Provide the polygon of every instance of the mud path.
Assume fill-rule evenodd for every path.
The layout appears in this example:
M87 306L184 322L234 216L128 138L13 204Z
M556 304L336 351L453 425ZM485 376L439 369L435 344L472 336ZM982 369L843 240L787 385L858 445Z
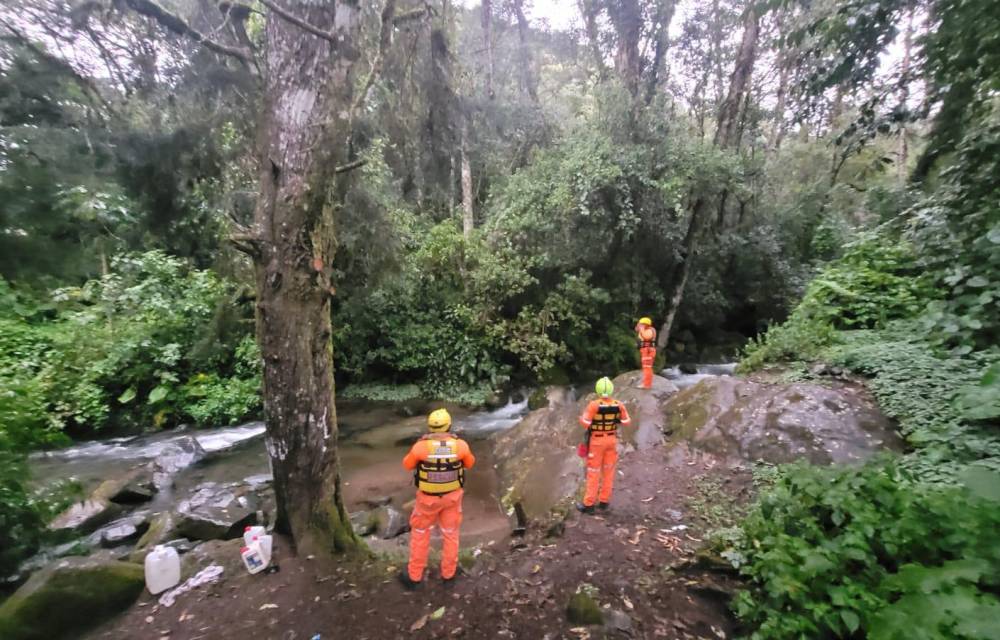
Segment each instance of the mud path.
M417 592L407 592L395 581L404 559L383 558L342 562L289 556L282 541L278 541L279 573L251 577L233 562L227 562L224 580L180 596L172 608L163 608L146 593L131 610L87 636L92 639L147 638L201 640L221 638L326 639L379 640L389 638L516 638L533 639L620 637L684 639L732 637L733 629L724 594L736 586L727 577L694 568L690 561L718 510L707 502L729 501L728 511L748 499L749 477L745 471L724 469L708 456L690 456L683 446L671 448L674 465L666 465L667 448L653 444L622 456L611 512L597 516L570 515L555 531L531 530L526 538L508 540L484 547L465 576L449 589L441 584L435 567ZM567 621L566 606L573 593L582 588L592 593L604 613L605 625L581 626ZM227 559L235 555L239 542L221 544L217 552ZM443 607L444 611L436 620L430 616Z

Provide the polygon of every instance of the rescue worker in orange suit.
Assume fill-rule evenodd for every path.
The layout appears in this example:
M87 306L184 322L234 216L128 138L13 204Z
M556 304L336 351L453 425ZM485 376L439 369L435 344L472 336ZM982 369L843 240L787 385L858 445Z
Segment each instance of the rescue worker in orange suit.
M638 322L635 328L637 335L638 345L640 353L642 372L642 388L649 389L652 387L653 375L653 368L656 355L656 343L657 335L656 330L652 325L652 320L648 317L643 317Z
M416 442L403 460L403 467L413 472L417 488L415 505L410 518L410 551L408 567L400 574L400 580L407 589L414 589L422 582L427 562L432 528L436 525L441 532L442 540L441 577L447 583L454 579L457 570L459 549L459 531L462 519L462 505L465 470L475 465L475 458L466 442L450 433L451 418L446 409L437 409L428 416L429 433Z
M624 404L612 398L614 386L610 378L604 377L596 382L597 399L590 402L579 419L580 424L588 430L589 444L586 461L586 486L583 502L577 504L577 509L586 514L593 514L596 508L607 511L611 497L618 458L617 443L617 431L619 426L630 424L631 419Z

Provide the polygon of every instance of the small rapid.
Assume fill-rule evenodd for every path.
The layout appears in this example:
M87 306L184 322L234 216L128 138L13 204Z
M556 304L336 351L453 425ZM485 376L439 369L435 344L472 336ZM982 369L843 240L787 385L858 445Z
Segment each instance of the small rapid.
M684 373L679 366L670 367L662 370L661 375L674 383L677 388L682 390L692 386L706 379L710 379L722 376L733 376L737 365L736 363L726 363L724 364L703 364L693 365L696 373Z

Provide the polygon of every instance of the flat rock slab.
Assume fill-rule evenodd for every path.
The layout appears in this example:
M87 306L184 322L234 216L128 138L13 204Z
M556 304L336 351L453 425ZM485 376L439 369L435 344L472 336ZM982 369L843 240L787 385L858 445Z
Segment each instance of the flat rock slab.
M89 499L84 501L75 503L65 510L49 524L49 529L55 531L71 531L82 534L90 533L112 520L122 512L122 507L105 499Z
M902 442L889 420L882 414L866 391L859 386L845 383L828 386L801 383L785 384L764 384L737 378L719 377L706 380L680 392L668 404L665 431L673 442L684 442L695 448L732 463L743 463L761 460L772 463L783 463L803 459L815 464L844 463L862 460L883 449L900 450Z

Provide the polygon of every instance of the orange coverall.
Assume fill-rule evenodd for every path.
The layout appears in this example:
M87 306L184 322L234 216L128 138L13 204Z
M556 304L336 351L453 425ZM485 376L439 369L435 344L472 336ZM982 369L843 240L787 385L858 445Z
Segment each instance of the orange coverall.
M608 504L612 494L616 464L618 459L616 430L594 431L590 434L588 454L586 464L586 486L583 502L584 506L592 506L598 501ZM610 397L589 402L579 420L580 424L587 429L591 429L595 418L601 406L618 406L618 416L620 425L630 425L631 419L624 404Z
M422 580L429 552L431 528L437 525L442 533L441 577L445 579L453 578L457 569L459 546L459 531L462 519L462 507L463 489L459 488L442 494L426 493L418 488L414 508L410 518L410 550L408 573L411 580L415 582ZM475 458L466 441L446 433L433 433L416 442L403 460L403 466L410 471L414 471L420 463L430 460L438 443L450 441L454 443L456 457L464 469L470 469L475 463Z
M642 387L648 389L652 387L653 373L653 369L656 353L655 343L657 334L655 328L648 325L641 324L636 327L637 335L640 345L640 354L643 377L642 378Z

